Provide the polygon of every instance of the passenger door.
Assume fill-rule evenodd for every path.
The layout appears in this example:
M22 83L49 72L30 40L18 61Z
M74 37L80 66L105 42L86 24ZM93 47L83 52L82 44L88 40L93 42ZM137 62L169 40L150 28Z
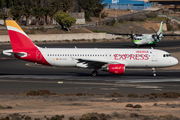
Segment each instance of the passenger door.
M152 62L157 62L158 61L157 56L157 52L154 52L153 50L152 55Z

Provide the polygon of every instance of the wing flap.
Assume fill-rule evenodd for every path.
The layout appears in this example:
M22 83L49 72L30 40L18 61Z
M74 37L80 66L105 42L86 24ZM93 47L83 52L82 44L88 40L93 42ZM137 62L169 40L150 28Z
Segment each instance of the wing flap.
M76 60L78 60L77 66L79 67L83 66L82 67L86 66L86 68L92 68L101 69L102 67L103 66L107 64L118 64L118 62L113 61L103 60L89 59L76 58Z

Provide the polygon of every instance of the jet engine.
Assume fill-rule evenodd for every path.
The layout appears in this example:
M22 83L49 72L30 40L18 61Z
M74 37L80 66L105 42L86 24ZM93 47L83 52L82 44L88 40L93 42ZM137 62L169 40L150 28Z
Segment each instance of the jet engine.
M107 68L102 69L108 71L110 72L108 73L117 74L124 74L125 72L125 65L123 64L109 64L105 67Z

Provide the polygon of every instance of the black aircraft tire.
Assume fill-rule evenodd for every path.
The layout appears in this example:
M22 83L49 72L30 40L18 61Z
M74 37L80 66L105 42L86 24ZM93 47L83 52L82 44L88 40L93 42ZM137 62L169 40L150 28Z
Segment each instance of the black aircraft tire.
M96 71L94 71L90 74L94 77L98 75L98 72Z

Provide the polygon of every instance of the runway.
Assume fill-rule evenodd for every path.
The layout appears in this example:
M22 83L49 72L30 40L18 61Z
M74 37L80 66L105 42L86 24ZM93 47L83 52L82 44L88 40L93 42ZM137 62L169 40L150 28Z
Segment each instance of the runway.
M110 93L116 91L125 94L135 93L140 94L146 94L154 92L164 92L171 91L180 92L179 85L180 87L180 70L173 70L165 69L167 70L157 69L157 76L153 78L151 69L127 69L124 75L114 75L107 72L99 71L99 76L93 78L90 74L92 70L73 68L62 68L50 67L39 65L35 65L32 63L12 58L8 58L4 55L0 55L0 67L1 65L0 74L0 93L21 93L32 90L37 90L46 89L59 94L67 94L88 92L92 93L105 94ZM59 43L41 44L37 44L38 46L43 47L53 48L57 47L62 48L72 48L76 46L78 48L136 48L131 42L105 42L101 43L97 42L95 43ZM180 40L167 40L161 42L158 47L153 48L158 49L164 50L171 53L180 52ZM10 43L5 45L0 45L1 50L11 49ZM151 48L151 46L143 46L140 48Z

